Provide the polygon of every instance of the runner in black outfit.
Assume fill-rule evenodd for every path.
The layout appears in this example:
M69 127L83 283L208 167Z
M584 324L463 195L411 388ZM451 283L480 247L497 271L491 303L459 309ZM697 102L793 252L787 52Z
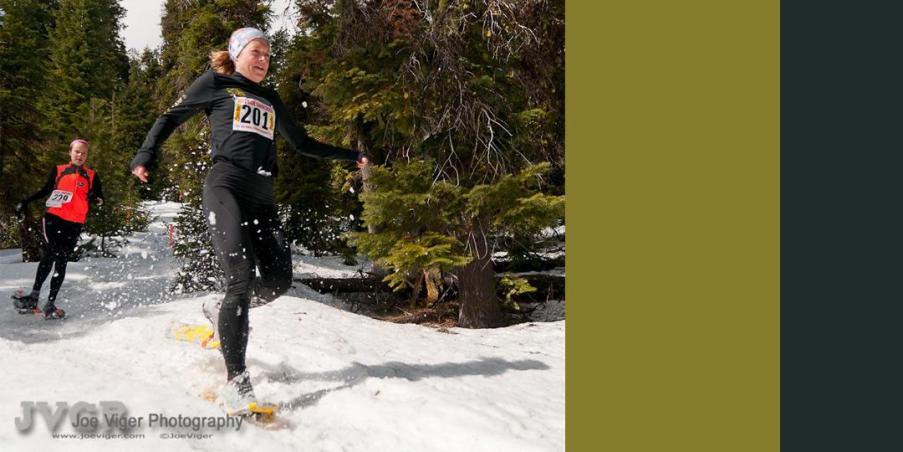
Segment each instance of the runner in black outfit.
M64 311L56 307L55 301L65 277L68 260L75 248L88 212L90 201L100 206L103 202L103 196L100 178L94 171L84 165L88 155L89 143L81 138L70 142L70 163L52 168L42 189L17 204L16 209L17 215L22 215L30 202L50 196L46 203L47 208L43 220L43 230L44 246L31 294L21 297L16 297L16 306L21 313L36 311L41 287L52 269L56 269L51 279L49 298L42 310L45 318L63 318Z
M274 205L273 183L277 170L274 131L279 132L297 152L313 157L357 161L360 168L369 162L364 154L324 144L309 137L304 128L295 123L275 91L258 85L266 75L269 64L269 43L264 33L252 28L235 30L230 39L229 50L211 53L211 65L215 71L207 71L194 81L180 101L156 121L130 165L134 175L145 183L161 145L179 125L200 111L204 111L211 124L213 166L207 175L203 190L203 204L214 247L226 279L226 294L220 306L204 306L204 310L218 334L226 366L228 382L220 394L230 412L245 413L247 404L255 400L245 364L245 353L248 337L248 309L252 296L268 301L280 296L290 287L292 274L290 250Z

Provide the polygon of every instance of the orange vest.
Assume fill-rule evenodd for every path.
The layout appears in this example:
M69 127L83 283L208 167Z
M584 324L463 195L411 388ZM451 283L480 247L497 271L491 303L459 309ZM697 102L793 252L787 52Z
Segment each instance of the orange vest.
M89 209L88 194L94 179L95 171L83 166L79 167L69 164L57 166L55 191L71 193L69 201L63 203L58 207L48 207L47 212L55 215L65 220L77 223L84 224ZM53 193L50 200L54 199Z

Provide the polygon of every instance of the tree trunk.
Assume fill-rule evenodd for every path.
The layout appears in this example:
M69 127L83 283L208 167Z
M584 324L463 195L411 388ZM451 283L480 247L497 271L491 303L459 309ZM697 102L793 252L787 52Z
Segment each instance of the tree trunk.
M495 270L497 273L514 272L542 271L549 270L565 266L565 256L555 257L555 258L531 261L518 261L502 260L494 261Z
M293 281L304 284L321 293L343 293L366 292L391 292L392 290L387 284L377 277L369 277L367 278L293 278Z
M424 282L427 294L426 299L426 306L431 306L438 301L440 294L440 290L441 274L440 270L436 268L423 271Z
M362 179L363 193L369 193L372 191L372 187L370 183L370 169L368 165L360 169L361 177ZM372 234L376 232L373 225L367 224L368 232Z
M470 263L457 272L460 307L458 326L468 328L491 328L500 326L503 319L499 301L496 296L496 288L495 277L488 238L484 227L477 226L469 239L469 246L474 258Z
M356 119L349 128L349 137L353 137L356 144L355 150L366 153L372 148L367 137L362 120ZM370 182L370 165L359 169L361 177L363 193L370 193L373 188ZM388 269L374 262L370 271L383 277L389 274ZM372 225L368 223L367 228L369 234L373 234L379 231ZM371 160L370 164L374 164Z
M3 118L0 118L0 177L2 177L4 172L5 154L5 147L3 143L3 129L2 131Z
M294 282L304 284L321 293L385 292L392 292L392 288L378 277L369 276L364 278L293 278ZM522 275L530 284L536 288L537 292L523 294L515 296L515 301L543 301L547 299L564 299L565 280L564 276L538 274ZM496 297L503 297L504 293L499 292L498 282L503 276L495 274Z
M412 309L416 307L419 296L421 292L425 276L425 272L420 272L417 276L414 283L412 290L412 294L410 299L409 306Z

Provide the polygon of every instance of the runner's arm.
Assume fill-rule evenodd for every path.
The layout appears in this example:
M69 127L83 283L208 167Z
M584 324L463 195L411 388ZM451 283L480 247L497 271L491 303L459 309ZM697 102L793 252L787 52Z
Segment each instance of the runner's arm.
M175 105L158 118L146 136L145 140L130 164L130 169L134 170L137 166L143 166L148 169L152 168L159 153L159 149L177 127L202 110L208 107L212 102L214 90L214 77L212 71L207 71L192 83L186 91L184 95Z
M104 195L103 195L101 179L100 180L99 174L95 173L88 195L89 200L92 201L97 202L98 205L102 205L104 201Z
M296 123L291 116L287 109L282 103L277 95L273 102L274 109L276 113L276 128L280 135L284 137L292 148L303 155L316 158L325 159L332 159L356 161L360 159L361 153L323 143L310 137L307 133L304 127Z
M51 194L55 186L56 182L56 169L54 166L50 171L47 179L44 186L37 192L33 194L27 198L21 201L24 206L31 202L38 199L46 197Z

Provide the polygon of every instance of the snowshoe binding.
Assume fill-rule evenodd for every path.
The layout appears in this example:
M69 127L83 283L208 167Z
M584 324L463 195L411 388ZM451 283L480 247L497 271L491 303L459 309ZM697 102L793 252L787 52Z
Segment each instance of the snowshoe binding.
M274 405L264 404L257 401L250 380L249 373L246 371L241 374L228 381L219 391L217 396L227 414L231 416L241 416L246 418L257 424L263 425L275 423L277 407Z
M250 409L252 405L256 406L257 402L250 380L249 372L245 371L227 382L218 392L218 397L227 413L232 416L242 416L251 414Z
M43 307L43 311L44 319L49 320L60 320L65 318L65 311L56 307L54 304L49 303Z
M38 297L34 294L25 294L20 288L16 294L12 295L14 308L21 314L40 314L43 312L38 307Z

